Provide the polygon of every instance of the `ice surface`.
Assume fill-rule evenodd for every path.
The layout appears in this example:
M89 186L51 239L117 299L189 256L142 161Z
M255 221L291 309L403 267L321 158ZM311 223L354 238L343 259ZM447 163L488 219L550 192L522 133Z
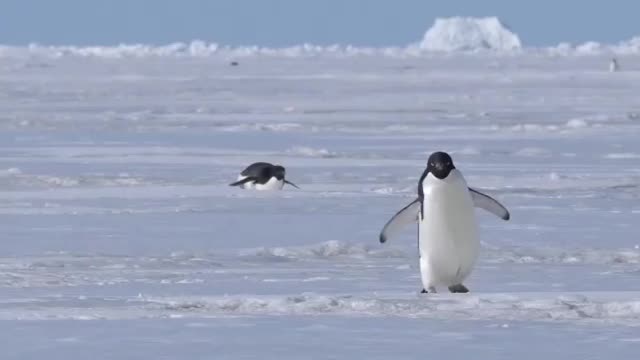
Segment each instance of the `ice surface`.
M636 231L640 213L640 97L640 58L629 54L619 57L624 71L608 73L609 55L567 56L520 52L505 56L497 52L390 56L382 50L345 57L320 50L310 58L278 52L247 56L232 68L223 49L201 45L204 56L184 55L44 56L37 47L0 57L0 229L0 330L3 334L3 359L163 359L258 358L263 359L338 358L411 359L428 356L536 359L634 357L639 350L640 300L640 242ZM409 229L382 246L377 235L391 215L415 198L416 184L430 152L449 150L470 184L505 203L513 218L507 223L479 210L483 253L467 285L472 293L421 295L414 231ZM266 194L228 187L242 169L256 160L280 163L287 167L287 176L302 188Z

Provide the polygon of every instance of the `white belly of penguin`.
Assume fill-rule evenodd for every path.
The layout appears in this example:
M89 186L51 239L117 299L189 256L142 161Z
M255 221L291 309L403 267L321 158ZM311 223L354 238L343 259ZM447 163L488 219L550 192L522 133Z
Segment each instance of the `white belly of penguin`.
M478 256L479 244L477 226L473 202L466 183L460 173L453 169L449 176L444 180L437 179L430 174L423 182L424 198L424 219L420 216L419 231L420 261L422 280L425 289L441 286L450 286L460 284L471 272Z
M260 184L253 181L249 181L241 186L245 189L266 190L280 190L283 188L284 182L283 180L279 180L275 177L271 177L265 184ZM239 181L244 179L246 176L239 175L237 180Z
M283 188L284 182L283 180L279 180L275 177L272 177L264 184L255 183L254 186L256 190L280 190Z

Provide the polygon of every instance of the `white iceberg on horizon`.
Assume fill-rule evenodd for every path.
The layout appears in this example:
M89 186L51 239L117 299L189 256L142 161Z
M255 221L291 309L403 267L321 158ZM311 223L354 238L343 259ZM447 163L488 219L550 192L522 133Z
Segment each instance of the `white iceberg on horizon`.
M432 51L452 52L453 51L468 51L487 50L508 51L521 49L522 45L519 36L510 30L496 17L475 18L469 17L453 17L451 18L440 18L436 19L433 25L425 34L422 41L419 45L421 49Z

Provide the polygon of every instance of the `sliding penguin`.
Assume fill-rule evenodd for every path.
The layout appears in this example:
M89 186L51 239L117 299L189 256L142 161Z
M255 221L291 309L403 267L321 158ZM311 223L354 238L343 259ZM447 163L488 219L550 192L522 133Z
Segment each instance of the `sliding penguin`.
M437 287L443 286L455 293L465 293L469 291L462 283L471 273L478 256L479 249L478 230L475 215L474 207L480 207L496 215L504 220L509 220L510 215L507 209L494 199L469 187L460 171L456 169L450 156L444 152L435 152L429 157L427 167L420 179L418 189L418 198L394 215L384 227L380 235L380 242L385 243L390 234L411 223L418 222L418 239L421 277L423 286L423 293L436 292Z
M281 190L286 183L297 188L299 187L285 179L285 169L283 166L270 164L265 162L258 162L252 164L242 171L236 182L229 185L232 186L240 186L245 189L268 190Z

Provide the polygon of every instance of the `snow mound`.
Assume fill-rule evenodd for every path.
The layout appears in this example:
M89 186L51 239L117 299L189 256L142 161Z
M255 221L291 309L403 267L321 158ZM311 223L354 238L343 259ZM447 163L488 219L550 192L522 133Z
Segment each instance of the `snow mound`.
M640 159L640 154L636 153L611 153L606 155L605 154L604 158L611 159Z
M569 120L566 124L566 127L575 129L584 128L588 127L589 125L586 120L579 118Z
M640 302L633 295L614 293L569 293L560 295L539 293L524 293L522 294L495 294L460 296L444 295L429 297L363 297L348 295L339 295L329 296L304 294L288 296L244 297L161 298L148 300L151 309L187 316L270 315L339 315L362 316L393 316L417 318L492 320L571 321L602 322L624 324L636 324L640 316Z
M315 148L303 146L295 146L286 151L291 154L309 157L326 158L333 158L337 157L337 154L333 153L328 150L324 148Z
M637 36L630 39L614 44L609 44L591 41L586 42L581 44L573 45L569 43L561 43L554 47L551 47L547 49L550 54L559 55L601 55L606 54L610 55L614 54L625 55L634 55L640 53L640 36Z
M553 154L550 150L542 148L536 147L526 147L514 152L513 155L519 157L528 157L532 158L541 157L549 157Z
M542 249L520 248L497 248L484 245L482 261L489 264L504 263L539 264L580 264L603 265L640 264L640 251L631 248L611 249L572 249L550 248ZM247 258L255 257L260 258L295 261L324 258L377 259L383 258L396 259L411 259L412 255L398 248L366 244L350 243L332 240L307 246L281 247L265 247L242 250L238 255Z
M244 251L240 254L241 256L285 259L293 260L297 260L313 258L332 258L336 257L359 258L405 258L406 254L400 250L390 247L384 247L359 244L351 244L333 240L311 246L293 247L281 247L252 249Z
M309 44L304 44L287 47L275 48L256 46L224 46L217 43L194 40L190 42L179 42L163 45L137 44L121 44L113 46L78 46L74 45L52 46L32 43L26 46L0 45L0 58L29 58L36 57L54 59L70 57L89 58L121 59L159 57L175 57L179 58L188 57L205 58L218 57L222 59L262 56L268 56L290 58L307 57L320 55L341 57L346 56L379 56L400 57L418 55L413 47L384 47L380 48L368 47L357 47L349 45L332 45L324 46ZM46 63L41 66L48 66Z
M594 249L590 248L582 249L530 249L525 248L507 249L492 248L487 245L484 249L484 262L497 264L504 263L533 264L562 264L605 265L609 266L631 264L631 265L640 264L640 251L637 249L626 248L618 249Z
M597 42L588 42L580 45L576 47L576 53L584 55L597 55L605 53L626 54L636 54L640 53L640 37L634 37L628 40L624 41L617 44L613 45L602 44Z
M0 169L0 177L5 177L14 176L22 174L22 171L18 168L10 168L6 169Z
M640 53L640 36L637 36L622 42L617 45L614 50L618 53L625 54L636 54Z
M502 24L498 18L494 17L479 18L461 17L454 17L450 18L440 18L436 19L434 24L425 34L420 46L423 50L448 52L455 51L466 51L487 50L508 51L521 49L522 45L519 36Z
M545 293L476 294L463 296L453 294L437 294L433 296L421 296L414 294L399 294L383 296L299 294L275 296L203 296L157 297L148 298L142 295L135 297L48 297L29 299L21 301L4 301L0 310L0 320L98 320L189 318L241 316L279 316L283 315L385 317L391 316L411 318L499 321L510 321L569 322L586 324L601 323L627 325L637 325L640 318L640 303L637 291L623 292Z

